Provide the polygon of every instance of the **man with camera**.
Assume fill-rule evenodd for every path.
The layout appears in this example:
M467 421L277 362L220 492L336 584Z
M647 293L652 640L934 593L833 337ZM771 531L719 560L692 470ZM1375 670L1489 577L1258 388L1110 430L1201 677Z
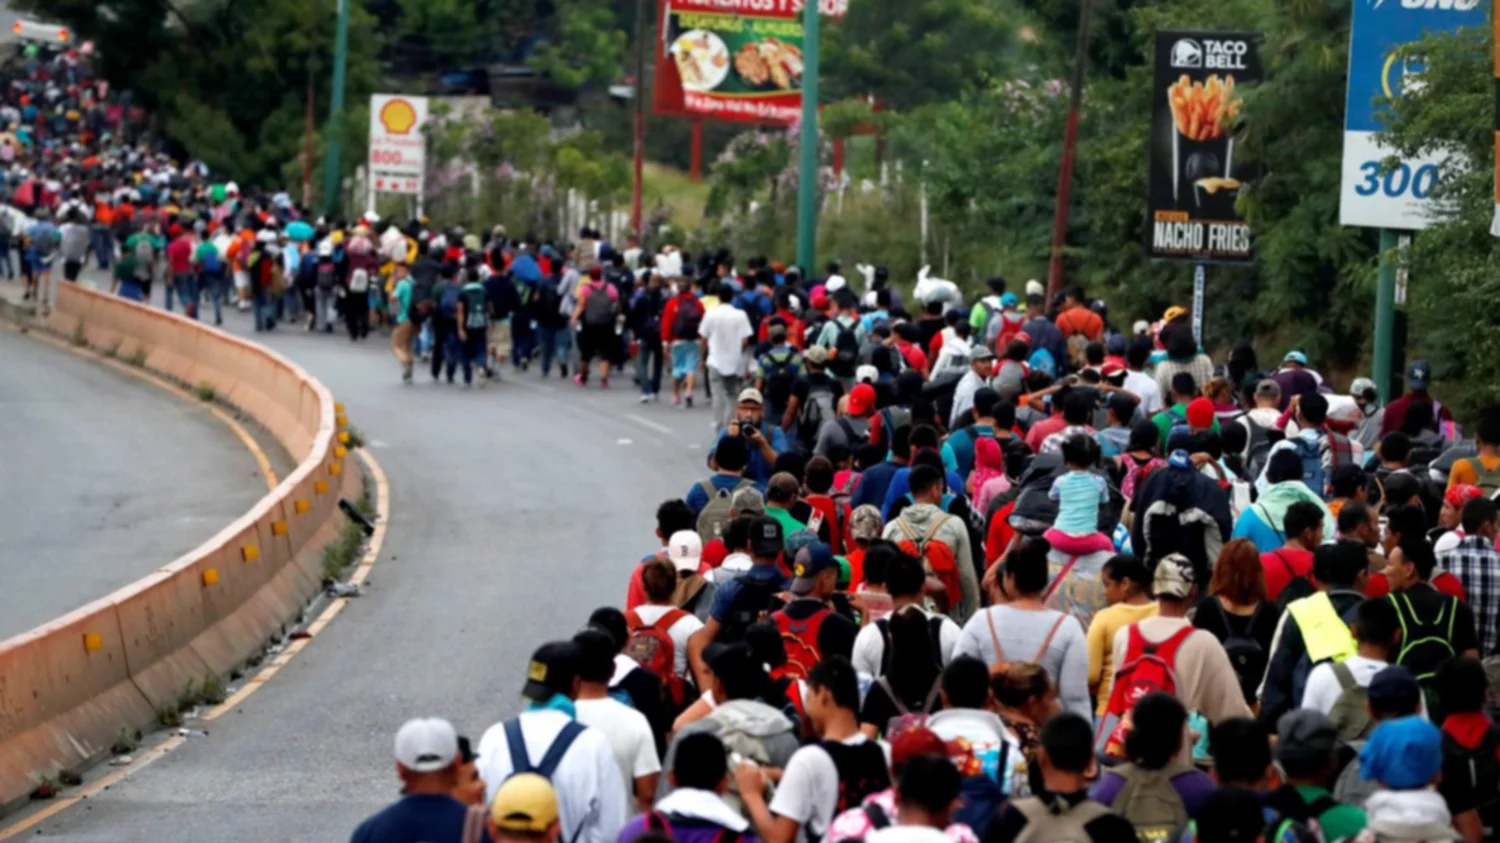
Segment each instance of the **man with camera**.
M745 475L763 487L773 472L778 454L787 451L789 447L785 434L781 429L764 422L764 401L759 389L747 388L739 393L734 416L721 434L720 438L735 437L743 439L750 455Z

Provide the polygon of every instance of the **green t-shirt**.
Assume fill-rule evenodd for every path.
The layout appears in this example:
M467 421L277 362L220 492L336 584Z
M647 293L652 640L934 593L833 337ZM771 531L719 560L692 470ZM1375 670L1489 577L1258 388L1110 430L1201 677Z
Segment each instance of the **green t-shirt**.
M394 287L392 299L396 325L406 323L410 317L409 311L412 302L413 286L411 279L407 277L398 282Z
M1169 438L1172 427L1186 424L1186 406L1181 404L1174 405L1157 413L1152 420L1160 434L1160 441L1162 449L1165 453L1169 445ZM1215 433L1220 433L1219 421L1216 417L1210 429Z
M809 529L806 524L796 519L788 510L769 505L766 509L766 514L781 524L784 539L793 533Z
M1324 838L1328 840L1336 840L1351 839L1365 829L1367 818L1364 810L1356 806L1345 804L1339 804L1320 815L1317 819ZM1295 786L1296 793L1308 804L1323 796L1332 797L1331 792L1323 788L1311 786Z

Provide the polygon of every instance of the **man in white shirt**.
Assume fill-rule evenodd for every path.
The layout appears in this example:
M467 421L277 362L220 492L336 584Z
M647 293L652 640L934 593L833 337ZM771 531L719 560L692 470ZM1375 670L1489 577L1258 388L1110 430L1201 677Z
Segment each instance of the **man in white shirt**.
M626 789L608 739L603 733L575 721L575 702L579 688L580 649L572 642L551 642L538 649L530 661L522 694L529 701L526 712L488 728L478 744L476 766L486 785L486 800L492 802L500 785L516 772L535 772L550 780L556 791L562 823L562 839L576 843L614 843L627 818Z
M961 631L960 627L945 615L927 612L923 606L923 589L926 583L926 575L921 561L906 554L898 554L889 564L886 579L886 586L892 602L891 616L901 611L922 613L928 619L929 633L936 632L938 654L944 667L951 662ZM859 672L878 679L887 672L886 649L890 637L889 618L883 618L863 627L856 638L853 649L852 663Z
M660 657L670 662L671 677L661 677L678 705L683 703L683 683L695 676L701 679L694 684L706 688L707 668L699 663L691 665L693 673L689 673L689 640L705 626L695 615L676 606L672 601L679 582L679 572L696 572L702 549L701 537L694 531L679 531L670 537L667 551L669 559L656 558L646 562L642 570L642 582L647 603L624 613L631 632L632 642L625 647L628 654L644 654L643 666L652 669L645 661L659 653L663 644L670 642L671 653L661 653ZM659 640L660 635L667 637L665 642Z
M836 814L862 803L865 798L890 786L888 747L865 736L859 729L857 711L859 704L858 677L851 664L841 656L833 656L816 665L807 677L806 712L822 742L801 747L789 760L769 806L765 800L766 770L745 763L734 771L739 791L757 835L766 843L793 843L803 831L807 839L823 838Z
M989 385L994 372L996 358L994 352L986 347L981 346L973 350L969 358L970 369L962 376L956 385L950 419L950 429L958 429L967 418L973 406L974 395L979 389Z
M1357 653L1338 663L1324 661L1312 669L1305 684L1301 707L1316 710L1333 718L1343 737L1347 724L1333 714L1341 695L1358 688L1369 689L1375 676L1389 667L1401 643L1401 626L1397 611L1389 600L1365 600L1356 607L1356 621L1353 626L1357 647ZM1371 719L1372 712L1360 710L1355 713ZM1425 702L1420 705L1420 712L1426 715Z
M730 303L736 297L733 287L724 283L717 291L721 305L710 310L704 315L699 328L700 337L705 349L705 366L711 390L716 430L723 430L732 418L735 398L740 392L746 371L745 351L754 335L748 316Z
M652 730L644 715L609 695L608 683L614 672L614 642L607 632L600 629L585 629L573 638L582 653L579 692L575 704L578 722L603 733L607 739L627 790L627 799L633 799L641 812L650 811L661 767Z
M1163 399L1160 389L1154 377L1143 372L1152 351L1151 342L1144 340L1137 340L1126 351L1127 372L1122 388L1140 398L1139 409L1143 418L1151 418L1162 409Z

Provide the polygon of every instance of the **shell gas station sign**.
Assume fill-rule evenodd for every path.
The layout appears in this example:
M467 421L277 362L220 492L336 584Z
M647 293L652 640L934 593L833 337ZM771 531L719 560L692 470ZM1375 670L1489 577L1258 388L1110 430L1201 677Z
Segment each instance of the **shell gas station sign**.
M368 169L370 191L421 195L425 168L425 137L422 130L429 113L427 97L374 93L371 97Z

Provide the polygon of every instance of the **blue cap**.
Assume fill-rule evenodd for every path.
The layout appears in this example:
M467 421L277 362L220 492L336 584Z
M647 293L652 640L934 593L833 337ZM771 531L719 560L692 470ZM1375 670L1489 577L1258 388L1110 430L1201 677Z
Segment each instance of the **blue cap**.
M1287 352L1283 359L1283 363L1293 362L1305 366L1307 365L1307 359L1305 354L1300 351L1294 350Z
M1443 759L1441 731L1419 714L1385 722L1376 727L1360 753L1361 777L1369 781L1378 782L1393 790L1413 790L1425 787L1433 782L1441 768Z
M1009 308L1018 306L1019 300L1015 293L1006 293L1001 296L1000 300L1002 308Z
M838 567L830 546L821 542L817 542L798 550L793 567L794 579L790 588L796 594L805 594L811 591L818 576L827 570Z

